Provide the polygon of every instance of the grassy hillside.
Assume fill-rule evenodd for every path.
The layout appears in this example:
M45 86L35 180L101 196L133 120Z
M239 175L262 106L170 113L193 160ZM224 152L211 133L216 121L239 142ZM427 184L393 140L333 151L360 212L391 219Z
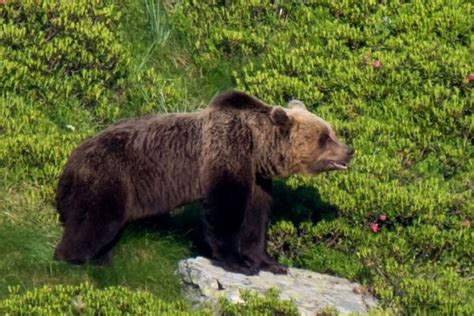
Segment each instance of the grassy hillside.
M117 119L146 113L188 111L201 107L217 92L232 86L245 90L272 104L282 104L293 97L303 100L310 109L333 124L339 136L358 151L349 172L323 175L313 178L294 177L276 182L275 212L270 235L270 250L284 263L358 280L379 297L385 309L394 313L472 314L474 291L472 268L474 236L470 223L474 217L473 180L473 94L474 78L472 4L468 1L433 0L424 2L326 1L277 1L273 2L187 1L84 1L64 2L12 0L0 5L0 254L0 299L8 296L7 286L18 286L19 293L47 284L77 284L87 282L99 287L120 285L149 291L158 298L173 301L179 298L179 286L172 272L178 260L194 252L190 220L178 219L172 228L130 227L118 246L113 267L73 267L52 261L52 252L61 232L52 204L55 183L69 153L81 141Z

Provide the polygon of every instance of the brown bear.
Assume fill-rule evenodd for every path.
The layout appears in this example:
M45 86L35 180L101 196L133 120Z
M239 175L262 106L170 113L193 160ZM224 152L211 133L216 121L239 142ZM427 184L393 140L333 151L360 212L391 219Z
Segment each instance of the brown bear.
M333 130L325 121L308 111L301 101L291 101L287 108L269 106L254 97L241 92L229 91L215 97L206 109L193 113L154 115L120 121L79 145L72 153L59 180L57 189L56 204L65 231L54 253L55 259L79 264L85 262L102 263L111 261L111 250L117 241L125 223L132 220L169 212L182 205L195 201L203 201L206 238L214 258L222 262L226 269L252 275L263 269L277 273L286 273L287 269L271 258L266 251L266 232L270 213L272 178L297 174L312 175L324 171L345 169L354 151L338 141Z

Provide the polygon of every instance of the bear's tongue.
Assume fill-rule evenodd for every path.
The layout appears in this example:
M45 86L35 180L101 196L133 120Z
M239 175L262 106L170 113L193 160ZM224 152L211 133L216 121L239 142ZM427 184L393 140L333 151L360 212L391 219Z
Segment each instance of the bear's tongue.
M347 169L347 165L338 163L337 162L333 162L334 167L336 167L336 168L341 170L345 170Z

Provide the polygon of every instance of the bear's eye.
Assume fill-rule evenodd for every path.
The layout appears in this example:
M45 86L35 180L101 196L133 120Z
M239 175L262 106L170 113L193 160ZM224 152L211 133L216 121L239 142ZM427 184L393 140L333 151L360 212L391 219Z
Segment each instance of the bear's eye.
M319 143L319 147L324 147L327 143L327 142L329 139L329 133L325 132L324 132L320 134L318 142Z

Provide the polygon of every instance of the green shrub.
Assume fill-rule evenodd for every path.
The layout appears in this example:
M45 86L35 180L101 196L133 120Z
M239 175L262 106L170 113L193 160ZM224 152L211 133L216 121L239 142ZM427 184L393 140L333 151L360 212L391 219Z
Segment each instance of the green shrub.
M244 303L233 304L226 299L220 299L218 306L198 309L194 309L183 301L176 301L170 302L162 300L145 291L132 291L124 287L118 286L110 287L100 290L87 283L74 286L57 285L53 286L45 286L21 294L18 287L11 288L8 298L0 301L0 314L5 315L22 315L26 314L45 315L67 314L74 315L199 315L298 315L296 308L292 302L280 300L277 290L270 290L263 296L253 292L242 292L241 296Z
M384 306L399 309L402 305L404 313L423 313L464 314L472 310L471 292L473 287L469 279L463 277L469 274L468 268L470 264L468 255L471 250L469 235L464 232L450 235L451 240L443 241L448 234L433 227L420 226L421 233L415 228L411 228L408 238L404 233L405 228L399 227L387 232L369 235L358 227L354 227L343 218L336 221L313 223L305 222L296 227L291 222L279 221L270 230L269 252L283 262L295 266L308 268L318 272L335 274L366 283L385 302ZM447 244L456 245L454 249L443 249Z
M244 302L234 304L226 299L221 299L220 302L219 314L228 316L251 315L277 315L288 316L293 315L295 316L299 315L296 307L292 301L288 300L280 300L278 291L274 289L270 289L263 296L251 291L241 291L241 297Z
M1 25L0 40L2 44L0 51L0 70L3 74L1 84L4 91L15 91L34 100L44 100L52 105L56 104L60 95L60 101L77 99L86 106L93 106L114 93L116 88L127 75L127 56L122 46L115 38L114 30L120 21L120 13L110 1L79 1L69 2L31 1L11 1L1 6L0 17Z
M47 286L40 288L21 294L17 288L11 288L9 296L7 299L0 301L0 313L4 315L22 315L26 314L43 315L56 315L60 314L79 315L115 315L119 314L148 315L159 315L163 314L184 315L189 315L194 314L188 306L183 302L178 301L174 302L168 302L158 299L148 292L142 291L131 291L123 287L109 287L102 290L95 289L88 283L84 283L76 286L66 286L62 285L52 286ZM210 313L202 312L203 315Z
M273 226L270 236L271 251L284 262L321 271L329 271L367 283L384 304L404 312L455 313L473 313L474 306L469 297L473 294L472 265L474 235L469 227L474 215L472 180L474 173L471 141L473 128L472 113L473 85L466 77L472 71L472 4L468 1L437 0L422 2L330 1L235 2L180 2L171 9L170 20L190 46L194 47L194 62L212 70L218 60L233 60L237 65L232 75L237 87L257 95L267 102L281 104L291 98L302 99L310 109L333 124L339 136L357 150L349 172L325 174L314 178L295 177L288 180L285 188L276 190L284 198L276 197L278 218L294 220L301 221L324 219L318 223L294 224L284 221ZM314 198L308 199L308 192L313 192ZM378 219L383 214L387 220Z
M111 118L117 118L117 106L110 103L121 88L121 84L128 75L128 60L127 53L115 37L114 32L120 22L120 13L112 2L88 1L65 2L61 1L10 1L0 6L0 83L0 128L3 140L0 146L0 167L6 177L6 182L19 184L28 180L37 184L54 183L67 156L76 144L94 131L95 117L87 108L94 108L99 117L105 113Z

